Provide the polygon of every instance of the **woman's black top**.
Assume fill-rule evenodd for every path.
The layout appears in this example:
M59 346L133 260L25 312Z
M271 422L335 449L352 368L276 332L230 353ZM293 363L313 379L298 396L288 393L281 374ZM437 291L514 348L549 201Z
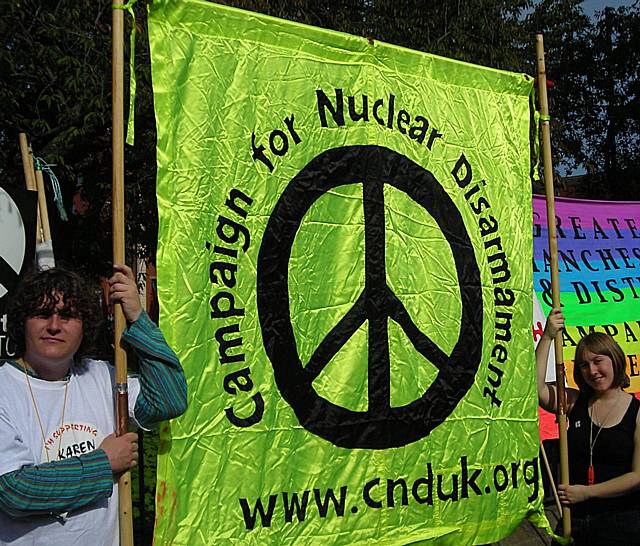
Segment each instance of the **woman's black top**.
M601 428L593 423L592 434L594 440L598 434L593 450L593 460L595 483L600 483L624 474L632 470L632 460L634 448L634 437L637 413L640 407L640 402L634 397L620 422L616 426ZM588 476L591 420L589 414L587 396L580 394L569 415L570 424L568 434L570 484L588 484ZM619 497L609 498L594 498L571 506L572 515L579 517L591 514L640 508L640 490Z

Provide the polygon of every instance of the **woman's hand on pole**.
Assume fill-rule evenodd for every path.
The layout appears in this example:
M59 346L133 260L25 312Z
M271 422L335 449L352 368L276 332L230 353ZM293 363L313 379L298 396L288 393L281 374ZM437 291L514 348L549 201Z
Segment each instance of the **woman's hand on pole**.
M582 485L564 485L560 484L558 487L558 493L561 504L567 506L585 501L590 498L588 486Z
M539 404L545 411L553 412L557 412L557 391L554 385L546 383L547 364L551 346L556 335L564 326L564 318L560 309L553 309L547 319L543 335L540 339L536 348L536 373Z
M565 325L565 318L560 309L553 309L550 313L547 319L543 335L548 337L549 339L554 340L558 332L564 329Z

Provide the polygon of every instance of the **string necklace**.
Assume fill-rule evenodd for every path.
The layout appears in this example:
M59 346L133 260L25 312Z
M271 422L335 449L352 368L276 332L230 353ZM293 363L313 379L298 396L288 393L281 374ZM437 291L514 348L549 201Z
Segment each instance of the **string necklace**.
M26 363L23 358L19 359L25 374L27 384L35 411L41 434L42 442L47 461L50 462L49 451L46 444L46 439L43 425L38 406L30 381ZM70 379L70 375L65 382L63 404L61 417L60 432L58 442L57 454L60 452L62 437L62 432L64 424L64 420L67 397L68 386ZM59 458L56 455L56 460Z
M595 401L591 408L590 421L589 455L588 480L588 485L593 485L595 482L595 473L593 463L593 451L598 438L603 428L605 427L612 412L618 405L621 399L619 396L619 399L611 406L597 432L595 438L593 438L593 423L595 415Z

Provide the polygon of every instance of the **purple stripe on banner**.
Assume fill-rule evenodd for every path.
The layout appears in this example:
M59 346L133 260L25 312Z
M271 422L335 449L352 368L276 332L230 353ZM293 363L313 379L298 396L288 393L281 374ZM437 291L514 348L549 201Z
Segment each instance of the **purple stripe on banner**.
M636 238L640 238L640 223L638 215L640 207L640 202L634 201L623 201L619 202L555 198L555 205L556 216L560 217L567 229L572 229L572 222L571 217L578 218L578 223L584 228L593 228L594 222L604 229L621 230L625 229L635 232ZM533 195L534 223L539 216L539 223L546 225L546 205L544 196ZM633 220L630 224L624 221L628 219Z
M556 198L555 209L557 220L556 231L559 251L577 254L586 249L592 252L595 259L606 261L620 261L621 267L633 269L630 264L640 268L640 215L640 202L611 202ZM534 195L533 199L534 231L534 260L542 260L544 250L548 248L546 204L543 196Z

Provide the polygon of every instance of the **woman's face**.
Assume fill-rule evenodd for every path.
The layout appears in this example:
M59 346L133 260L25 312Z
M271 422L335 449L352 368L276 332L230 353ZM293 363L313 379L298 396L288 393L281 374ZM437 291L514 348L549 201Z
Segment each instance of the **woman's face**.
M586 350L583 356L583 361L579 368L583 378L587 384L596 392L605 392L613 387L614 379L614 373L613 364L611 358L605 355L600 354L596 354Z

